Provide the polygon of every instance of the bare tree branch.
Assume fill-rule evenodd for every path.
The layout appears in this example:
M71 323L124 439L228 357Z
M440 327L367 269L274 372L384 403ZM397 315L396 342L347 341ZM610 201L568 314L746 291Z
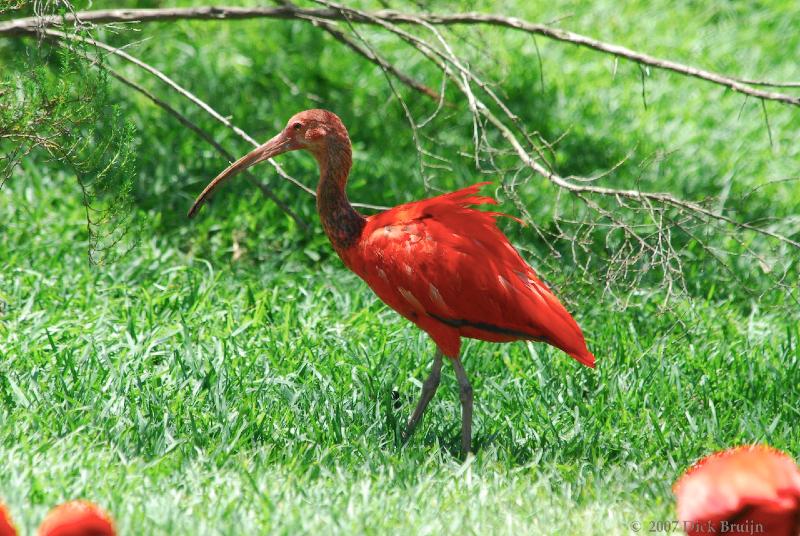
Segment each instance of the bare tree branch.
M353 22L376 24L377 20L394 23L418 24L422 21L435 25L490 25L508 28L588 48L655 68L671 71L721 85L743 94L796 106L800 106L800 97L755 88L750 85L781 87L798 87L794 82L749 81L743 78L736 78L670 60L659 58L624 47L544 24L534 23L513 17L471 12L446 15L442 14L406 13L390 10L382 10L374 12L361 12L348 18ZM187 19L202 20L235 20L261 18L290 19L311 18L319 20L341 20L345 17L339 9L306 9L288 5L268 8L214 7L141 9L119 9L87 11L69 14L64 17L54 16L22 18L0 23L0 35L16 35L28 33L32 30L68 22L93 23L166 21Z
M771 81L750 79L740 78L736 78L737 81L745 84L759 86L773 87L794 88L800 88L800 82L775 82Z

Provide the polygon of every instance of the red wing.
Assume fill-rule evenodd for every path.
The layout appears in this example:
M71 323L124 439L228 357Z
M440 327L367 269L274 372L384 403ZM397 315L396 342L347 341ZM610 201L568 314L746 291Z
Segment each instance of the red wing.
M495 341L526 339L541 340L560 348L585 364L593 366L594 358L586 348L580 328L549 289L537 277L497 227L495 220L499 213L476 210L471 205L494 203L493 199L476 195L481 184L449 194L401 206L370 218L362 236L360 256L364 264L356 270L386 303L416 322L421 317L429 317L458 330L459 335Z

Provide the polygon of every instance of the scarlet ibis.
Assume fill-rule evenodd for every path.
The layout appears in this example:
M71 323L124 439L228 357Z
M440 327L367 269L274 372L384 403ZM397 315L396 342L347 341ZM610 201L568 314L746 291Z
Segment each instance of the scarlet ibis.
M791 457L777 450L764 446L740 447L710 455L693 466L675 483L674 492L677 498L678 518L689 536L713 533L735 535L764 534L774 536L797 536L800 532L800 471Z
M39 536L115 536L116 532L110 516L90 501L77 500L62 504L54 508L49 512L40 526L38 532Z
M406 437L413 431L439 384L443 355L450 359L458 379L462 409L462 452L470 451L473 402L472 388L459 358L462 337L498 342L528 340L545 342L562 350L585 366L594 367L595 359L587 348L581 329L548 287L541 281L497 227L495 220L501 213L476 210L473 206L496 203L493 198L478 195L482 183L451 193L402 205L369 217L359 214L347 199L346 186L352 163L351 145L347 130L338 116L326 110L314 109L295 114L279 134L230 165L208 184L188 212L192 218L212 192L227 179L257 163L289 151L306 150L314 156L320 169L320 178L317 188L317 208L323 228L336 252L347 267L364 280L381 300L429 334L438 347L431 372L423 384L420 400L407 424Z
M4 504L0 501L0 536L17 536L17 532L10 515Z

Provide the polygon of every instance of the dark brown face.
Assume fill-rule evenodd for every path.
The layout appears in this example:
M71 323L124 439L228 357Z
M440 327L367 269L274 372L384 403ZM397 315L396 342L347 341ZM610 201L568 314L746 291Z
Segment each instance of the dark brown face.
M217 187L240 172L258 163L289 151L303 149L308 150L316 155L320 155L332 138L342 138L347 139L347 132L339 118L334 114L325 110L307 110L297 114L290 119L284 129L274 137L238 160L232 164L211 181L198 197L188 213L189 218L193 217Z
M293 141L294 146L314 152L318 151L324 148L329 138L338 134L338 130L335 124L331 124L329 118L318 112L323 111L312 110L299 113L290 119L284 131L287 137ZM328 112L324 113L332 115Z

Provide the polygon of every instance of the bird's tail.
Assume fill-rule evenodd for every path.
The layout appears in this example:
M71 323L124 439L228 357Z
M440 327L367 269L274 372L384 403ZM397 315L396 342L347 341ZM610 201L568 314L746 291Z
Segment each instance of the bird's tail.
M595 356L586 348L583 352L570 352L567 354L579 362L591 368L595 368Z
M595 368L595 356L589 351L582 331L580 327L564 306L553 293L536 275L532 269L528 268L528 277L531 300L527 309L528 314L540 326L545 328L544 338L540 336L542 340L560 349L579 362L591 368ZM542 311L548 312L546 319L542 317Z

